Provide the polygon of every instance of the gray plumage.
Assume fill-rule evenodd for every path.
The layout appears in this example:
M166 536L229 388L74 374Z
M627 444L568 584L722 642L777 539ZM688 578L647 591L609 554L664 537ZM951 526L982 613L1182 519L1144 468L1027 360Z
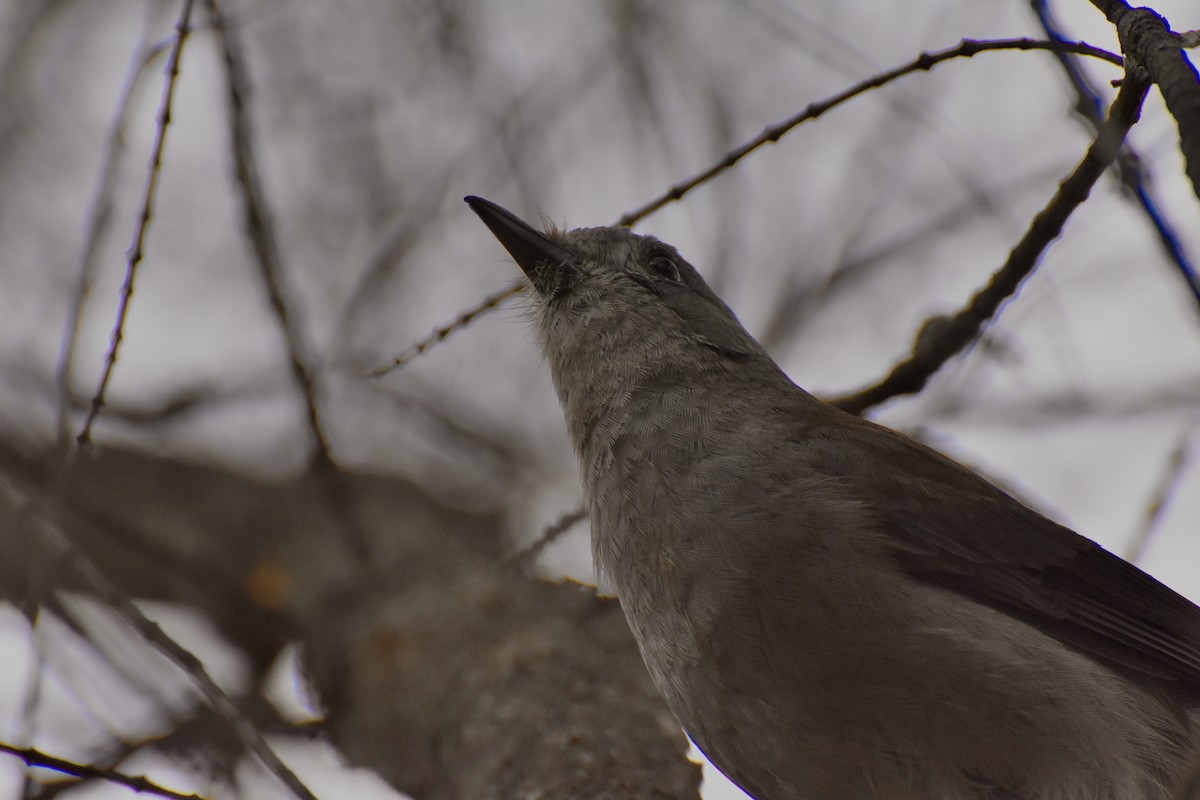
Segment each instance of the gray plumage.
M1136 568L1021 504L970 470L905 436L832 408L793 384L688 263L670 245L622 229L598 228L542 234L487 200L467 200L529 277L538 331L580 463L597 569L614 587L653 679L684 728L717 767L758 800L1169 800L1200 745L1200 609Z

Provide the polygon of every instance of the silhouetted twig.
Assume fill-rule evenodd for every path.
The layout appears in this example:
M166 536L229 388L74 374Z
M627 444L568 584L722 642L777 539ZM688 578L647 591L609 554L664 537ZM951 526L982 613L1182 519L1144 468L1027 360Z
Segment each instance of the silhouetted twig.
M1123 62L1120 56L1084 43L1037 40L1019 38L987 41L964 40L954 47L940 51L923 53L906 64L878 74L824 100L813 103L799 113L781 122L767 127L755 138L729 152L721 160L691 178L674 185L663 194L641 207L622 216L616 224L622 226L631 226L670 203L678 200L694 189L734 166L746 156L765 145L776 142L801 123L818 117L844 102L868 91L882 86L908 74L928 70L939 63L956 58L971 57L980 53L1002 50L1043 50L1055 52L1069 52L1100 58L1120 66Z
M114 206L113 198L122 155L125 150L125 133L135 91L148 67L166 47L161 43L150 45L147 40L155 6L147 6L147 25L137 46L121 88L108 138L108 145L85 229L83 253L76 282L71 294L55 377L58 396L58 437L60 450L65 453L70 444L72 399L71 382L79 328L82 321L84 304L89 293L101 242L111 219Z
M0 742L0 751L21 759L30 767L39 767L86 779L98 779L125 786L136 792L151 794L175 800L205 800L200 795L192 793L183 793L162 786L142 776L135 776L112 769L104 769L55 757L32 748L15 747L6 743Z
M165 136L171 120L171 111L178 79L180 58L189 32L193 0L183 0L180 15L175 26L176 37L168 58L166 79L159 109L158 122L142 204L128 256L126 274L122 285L115 323L101 378L76 441L83 446L90 444L92 427L105 402L105 396L123 338L128 309L134 292L137 273L144 256L144 247L155 198L165 145Z
M888 376L877 384L831 402L843 410L857 414L895 396L918 392L948 360L970 344L985 324L1034 269L1041 254L1058 235L1072 212L1087 199L1092 187L1112 162L1121 143L1136 120L1149 85L1145 77L1135 70L1128 71L1110 111L1109 118L1077 167L1060 185L1054 197L1035 217L1022 239L1012 250L1006 262L992 277L988 284L973 296L967 306L952 316L932 319L923 326L918 334L910 357L895 366Z

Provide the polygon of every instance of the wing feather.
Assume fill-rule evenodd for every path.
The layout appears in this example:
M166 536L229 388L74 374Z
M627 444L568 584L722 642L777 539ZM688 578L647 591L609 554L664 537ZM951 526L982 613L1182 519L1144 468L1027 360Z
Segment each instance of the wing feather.
M1200 607L1145 573L1086 538L1038 514L960 464L900 434L859 419L847 427L844 418L817 453L810 450L808 458L833 469L859 499L873 509L897 563L914 578L960 594L1016 617L1122 673L1136 673L1168 684L1165 688L1200 697ZM813 441L811 430L805 435L810 448Z

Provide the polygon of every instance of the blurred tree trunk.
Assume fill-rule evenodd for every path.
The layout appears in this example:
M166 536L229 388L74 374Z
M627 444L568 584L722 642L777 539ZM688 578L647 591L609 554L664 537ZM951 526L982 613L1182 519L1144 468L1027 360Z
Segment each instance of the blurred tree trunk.
M306 475L286 483L268 483L144 453L107 448L78 458L58 497L59 524L74 545L129 597L168 601L201 611L249 659L257 687L285 645L295 641L324 708L323 730L351 763L373 769L398 789L416 798L609 797L697 797L700 768L686 759L686 740L651 684L617 604L576 583L550 583L521 576L505 564L498 518L448 509L398 478L350 473ZM37 557L37 539L17 530L22 515L6 493L7 551L0 563L3 593L16 604L37 596L33 583L88 594L90 587ZM43 462L4 448L2 471L29 493L50 481ZM360 563L346 544L346 512L366 537L367 558ZM344 509L331 508L327 483L339 480ZM246 707L262 709L262 697L249 697ZM41 595L51 609L58 603L52 595Z

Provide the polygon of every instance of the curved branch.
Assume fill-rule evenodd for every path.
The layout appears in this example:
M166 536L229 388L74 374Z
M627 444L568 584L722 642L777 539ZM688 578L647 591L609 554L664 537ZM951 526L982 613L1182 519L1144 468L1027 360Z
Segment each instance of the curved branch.
M629 227L731 168L748 155L766 144L776 142L792 129L871 89L880 87L910 73L927 70L944 61L999 50L1039 50L1090 56L1121 66L1124 62L1120 56L1082 42L1053 41L1016 38L990 41L966 40L945 50L921 54L910 62L872 77L826 99L811 104L798 114L764 129L758 136L729 152L718 162L692 177L673 186L664 193L636 210L624 214L615 225ZM520 292L523 287L518 286L491 295L403 351L389 364L370 370L371 377L379 377L399 368L469 324L479 316L497 308L501 302Z
M6 753L22 760L27 766L43 768L86 779L99 779L125 786L136 792L156 795L173 800L204 800L203 796L193 793L183 793L162 786L142 776L134 776L112 769L105 769L70 761L43 753L37 749L16 747L0 741L0 752Z
M216 0L207 0L209 14L220 45L224 65L229 112L230 134L236 178L242 193L245 229L251 242L261 278L282 333L293 378L303 398L307 421L315 450L314 463L321 466L332 465L334 461L319 409L317 380L314 369L310 364L298 312L286 299L282 256L275 234L271 210L260 176L249 113L250 82L246 72L243 52L234 30L228 24Z
M1124 63L1119 56L1086 43L1039 40L1019 38L998 40L962 40L957 46L940 51L923 53L908 63L876 75L824 100L813 103L799 113L783 121L765 128L757 137L728 152L722 160L694 176L673 186L663 194L641 207L622 216L616 225L630 227L671 202L679 200L694 189L734 166L746 156L764 145L776 142L801 123L818 117L837 106L867 91L883 86L911 73L928 70L940 63L957 58L968 58L980 53L1002 50L1042 50L1054 52L1067 52L1099 58L1119 66Z
M1071 213L1086 200L1092 187L1114 159L1129 130L1137 120L1149 83L1134 71L1128 73L1112 106L1107 121L1072 174L1062 182L1054 197L1034 218L1023 238L1012 250L1006 262L993 276L987 285L973 296L967 306L951 317L934 319L924 325L918 335L910 357L895 366L888 376L875 385L830 402L843 410L856 415L896 395L917 393L947 361L970 344L982 328L1034 269L1042 253L1061 232Z
M1189 257L1177 232L1153 194L1145 167L1128 141L1117 155L1116 170L1130 195L1135 198L1155 232L1166 256L1187 285L1196 302L1200 307L1200 275ZM1057 53L1056 57L1077 95L1075 111L1087 121L1094 131L1098 131L1104 120L1100 94L1091 86L1089 79L1079 67L1076 59L1067 53ZM1031 0L1032 7L1049 38L1059 40L1063 38L1056 28L1048 6L1048 0Z

